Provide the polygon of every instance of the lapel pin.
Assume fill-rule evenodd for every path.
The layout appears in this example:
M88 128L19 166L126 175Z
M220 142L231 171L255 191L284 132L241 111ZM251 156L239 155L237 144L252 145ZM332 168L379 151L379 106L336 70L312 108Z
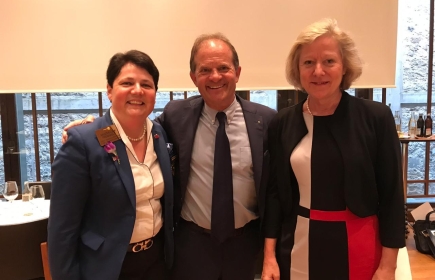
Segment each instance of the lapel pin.
M157 134L155 134L154 137L155 139L159 139L160 136Z

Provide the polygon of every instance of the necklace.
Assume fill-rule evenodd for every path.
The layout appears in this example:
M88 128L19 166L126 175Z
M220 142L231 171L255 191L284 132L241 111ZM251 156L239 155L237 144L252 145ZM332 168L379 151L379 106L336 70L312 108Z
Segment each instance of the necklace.
M144 123L144 129L142 135L140 137L136 138L128 137L130 136L126 135L129 140L135 142L141 141L145 136L147 131L146 123Z
M309 114L313 116L313 115L310 109L309 104L309 95L307 98L307 106L306 106L309 113Z

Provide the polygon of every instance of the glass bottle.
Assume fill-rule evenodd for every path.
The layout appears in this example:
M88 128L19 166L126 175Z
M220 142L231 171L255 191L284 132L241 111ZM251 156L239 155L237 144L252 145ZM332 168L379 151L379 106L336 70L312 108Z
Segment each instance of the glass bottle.
M24 186L22 192L22 202L26 204L23 204L24 216L29 216L33 214L33 208L30 202L31 198L32 200L32 195L31 191L29 187L29 183L26 181L25 183L24 181Z
M401 119L399 113L399 111L395 111L395 113L394 118L396 127L396 131L399 132L401 131Z
M416 133L417 127L417 121L415 117L414 112L411 111L410 118L408 125L408 134L410 137L411 138L415 138L417 131Z
M429 113L428 112L425 122L425 137L429 137L432 136L432 130L433 122L431 118L431 114Z
M29 184L26 180L26 182L24 182L24 186L22 192L22 198L23 202L25 201L29 201L33 198L32 197L31 191L29 187Z
M417 121L417 136L422 137L424 137L424 125L425 121L423 119L423 114L421 113L420 112L419 117Z

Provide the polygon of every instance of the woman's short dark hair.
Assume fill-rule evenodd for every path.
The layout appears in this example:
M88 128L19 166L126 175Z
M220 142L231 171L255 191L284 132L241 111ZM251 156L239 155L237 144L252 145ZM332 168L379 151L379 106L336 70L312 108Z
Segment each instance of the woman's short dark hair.
M158 88L159 72L152 59L146 54L140 51L136 50L131 50L124 53L116 53L110 60L107 70L106 74L107 82L110 87L113 87L114 80L117 78L121 70L126 64L131 63L145 70L152 76L156 91Z

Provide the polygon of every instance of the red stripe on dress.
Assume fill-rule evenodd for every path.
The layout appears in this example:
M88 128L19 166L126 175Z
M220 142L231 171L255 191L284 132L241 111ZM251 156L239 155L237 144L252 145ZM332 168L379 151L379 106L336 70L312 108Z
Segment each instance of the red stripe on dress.
M349 271L349 280L371 280L377 268L378 268L381 256L381 252L382 248L380 242L378 220L376 215L352 220L348 220L346 223L348 239L348 249Z
M345 221L347 230L348 242L348 253L349 275L349 280L371 280L375 272L379 265L382 251L382 247L380 243L378 219L376 215L363 218L357 216L347 209L343 211L323 211L310 209L310 219L322 221Z
M347 209L343 211L326 211L316 210L310 209L310 219L314 220L325 221L348 221L356 219L361 219L361 218L355 215L350 211Z

